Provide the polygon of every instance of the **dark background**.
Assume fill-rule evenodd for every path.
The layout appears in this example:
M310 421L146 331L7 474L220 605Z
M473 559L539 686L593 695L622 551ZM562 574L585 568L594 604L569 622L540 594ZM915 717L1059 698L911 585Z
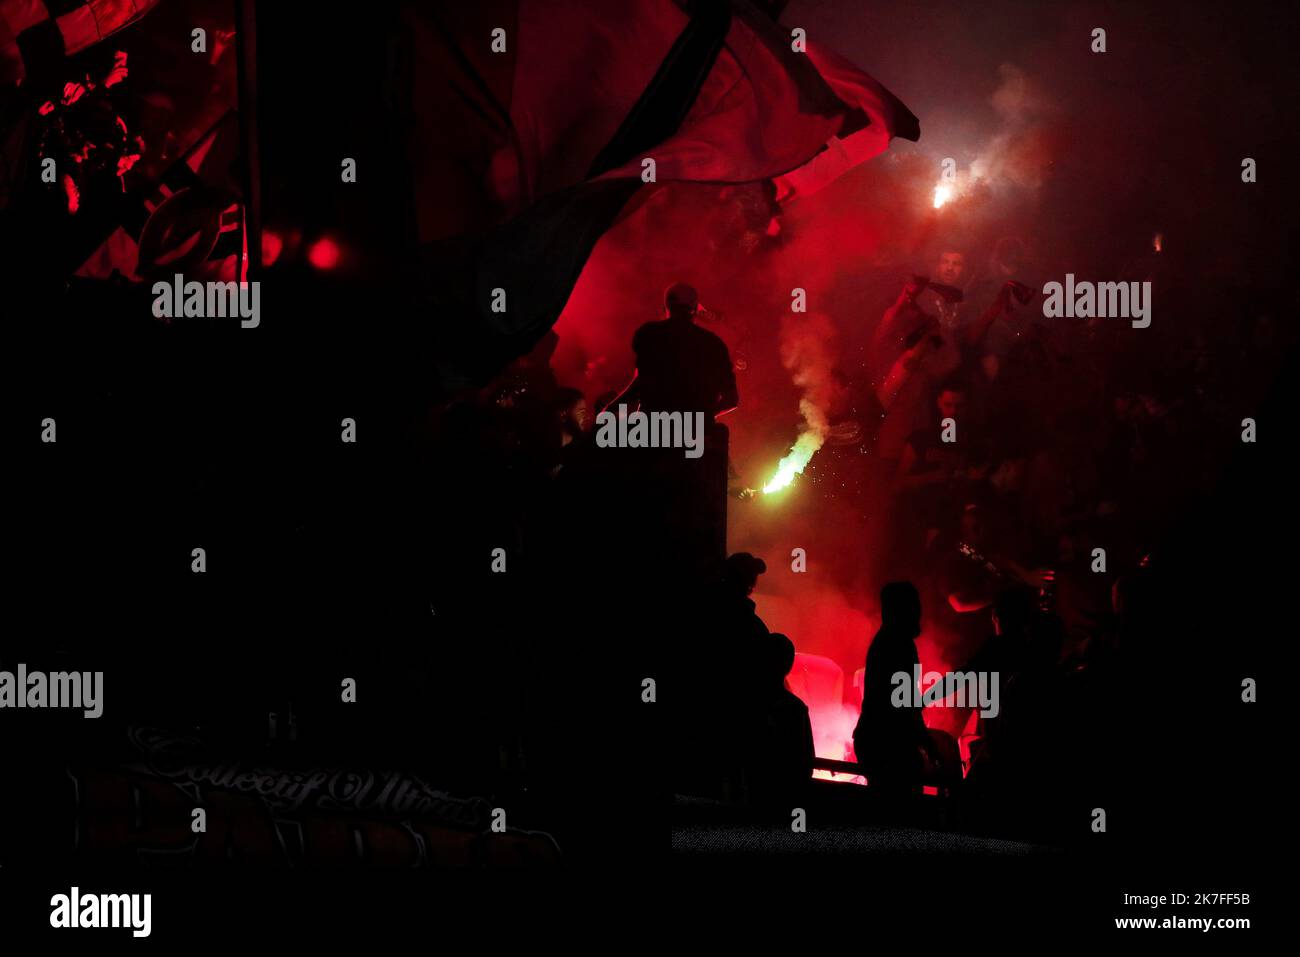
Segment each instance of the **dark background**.
M357 276L286 271L264 289L262 329L154 324L146 296L58 286L29 272L41 241L8 258L3 359L8 462L4 663L105 671L107 715L97 722L19 712L4 716L3 872L59 862L67 845L40 802L69 753L110 754L120 727L133 720L201 727L229 748L260 749L266 712L291 695L302 714L302 747L329 757L437 766L441 783L479 793L501 786L497 747L524 729L549 728L535 824L570 837L573 862L662 888L671 865L653 729L639 710L639 680L656 646L671 646L671 619L628 617L627 602L645 599L601 554L587 557L578 614L560 614L546 575L490 576L488 555L504 531L509 479L495 473L491 452L434 440L425 329L441 317L416 314L403 288L412 224L404 200L401 111L385 81L393 76L385 4L370 19L310 21L281 10L260 27L266 218L346 234L373 254ZM1109 814L1108 848L1034 871L926 872L925 894L962 887L1000 912L1025 884L1039 914L1107 916L1121 891L1147 892L1143 872L1175 889L1259 892L1289 815L1281 712L1292 653L1295 554L1292 362L1276 380L1259 415L1260 443L1239 450L1222 485L1203 490L1166 551L1165 638L1143 654L1122 755L1134 773L1123 806ZM1106 24L1114 67L1092 129L1081 132L1062 162L1081 164L1125 215L1175 221L1212 267L1204 282L1264 283L1296 274L1289 234L1295 206L1265 184L1286 176L1291 120L1277 109L1279 83L1295 79L1279 7L1043 5L854 5L792 4L783 21L835 32L841 53L870 48L873 73L907 99L939 152L977 106L969 76L989 76L999 57L987 50L1009 36L1066 94L1085 82L1056 56L1061 30ZM1262 187L1240 206L1211 202L1200 185L1208 165L1238 165L1241 154L1258 158ZM257 905L278 894L321 893L348 900L412 889L312 882L268 884ZM341 154L392 170L338 192L332 160L317 183L311 157ZM1068 235L1082 248L1105 242L1110 227L1099 207L1070 221ZM345 711L336 694L341 676L358 678L360 704ZM1179 44L1137 44L1114 21L1147 35L1176 30ZM1240 677L1259 680L1261 705L1240 705ZM1183 156L1178 146L1193 127L1213 148ZM1134 93L1152 84L1169 94L1153 112ZM57 418L59 444L39 444L39 420ZM341 417L358 420L358 444L339 443ZM207 549L208 574L190 573L190 548ZM800 871L832 876L840 864L805 860ZM896 880L866 868L857 877L875 885Z

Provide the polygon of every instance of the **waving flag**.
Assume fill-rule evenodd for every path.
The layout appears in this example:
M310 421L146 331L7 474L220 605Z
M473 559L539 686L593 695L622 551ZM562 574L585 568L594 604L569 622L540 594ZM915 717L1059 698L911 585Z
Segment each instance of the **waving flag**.
M144 16L160 0L0 0L0 85L18 85L29 77L47 75L57 72L65 56L70 56L100 41Z
M437 314L444 355L457 357L457 369L443 369L454 379L478 381L532 346L556 320L593 247L642 186L648 160L654 160L654 182L746 183L770 179L799 169L836 138L871 129L873 150L882 151L893 135L919 136L916 117L874 80L831 54L796 52L789 32L747 3L628 0L615 4L594 4L585 0L518 0L468 6L409 7L417 47L416 193L427 306Z

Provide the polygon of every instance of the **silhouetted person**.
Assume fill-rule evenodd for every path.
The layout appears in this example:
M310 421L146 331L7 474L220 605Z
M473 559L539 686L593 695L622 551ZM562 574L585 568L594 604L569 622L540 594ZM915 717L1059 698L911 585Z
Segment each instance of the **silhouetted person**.
M580 390L566 387L557 389L552 402L553 418L549 424L551 433L548 437L550 456L548 464L551 477L556 478L565 466L580 460L589 454L589 438L594 420L585 396Z
M982 744L973 754L965 789L972 821L997 834L1052 842L1071 833L1074 821L1094 805L1106 806L1101 796L1115 755L1114 744L1122 734L1134 734L1138 728L1105 727L1120 698L1118 689L1101 686L1101 697L1094 697L1085 671L1059 665L1063 624L1055 615L1032 612L1017 647L1008 647L1016 662L1012 675L1002 674L1001 709L996 721L981 722ZM1079 808L1085 793L1094 804Z
M769 630L756 613L756 605L751 596L756 587L759 576L767 571L763 560L747 552L739 552L731 555L725 560L714 598L714 610L724 624L725 629L737 638L765 637Z
M732 361L726 344L717 335L696 325L694 319L698 306L698 296L692 286L677 282L665 291L665 319L643 324L634 334L632 345L637 360L635 377L625 390L609 404L615 412L619 404L637 405L644 411L684 412L704 412L707 421L732 410L739 404Z
M766 668L769 631L757 614L750 596L766 566L763 560L745 552L729 555L716 582L704 597L701 614L695 625L695 640L679 664L682 702L677 714L679 725L678 758L686 773L687 786L702 786L712 792L721 792L723 778L732 786L739 784L743 748L738 744L754 723Z
M758 705L752 739L749 778L751 799L756 803L779 808L787 814L792 807L798 806L813 772L814 746L808 706L786 687L786 678L794 665L795 649L793 642L784 634L772 633L764 641L763 672L758 690Z
M998 700L1002 705L997 716L979 716L978 724L981 747L995 737L999 726L1006 712L1007 690L1017 675L1031 663L1038 664L1038 659L1031 659L1031 651L1037 653L1040 649L1030 647L1035 615L1034 594L1026 588L1010 588L1000 591L994 603L991 616L994 632L958 671L963 672L998 674ZM1044 668L1051 668L1056 663L1054 659L1042 663Z
M714 420L738 406L738 395L731 357L722 338L694 323L699 303L694 288L678 282L665 291L665 318L642 325L633 336L632 347L636 355L636 373L630 384L603 411L618 415L635 412L677 417L680 442L684 442L687 428L696 436L689 458L677 446L643 449L624 459L620 481L641 504L633 516L631 534L638 538L655 567L672 573L680 581L699 578L725 556L728 431Z
M920 662L914 641L920 634L921 608L919 593L909 581L885 584L881 592L882 623L868 650L865 667L862 709L854 734L855 752L871 787L884 796L900 796L919 790L925 770L925 754L937 761L933 742L924 723L920 707L908 707L920 702L920 691L915 675ZM900 702L899 683L894 677L901 673L912 690Z
M951 303L928 287L926 282L914 279L906 283L898 299L884 314L873 336L872 347L877 396L887 415L880 428L877 446L878 456L889 462L897 462L908 435L927 424L929 399L940 383L960 369L963 361L962 346L967 323L961 303ZM966 272L965 255L958 250L944 250L933 270L934 280L944 286L959 287Z

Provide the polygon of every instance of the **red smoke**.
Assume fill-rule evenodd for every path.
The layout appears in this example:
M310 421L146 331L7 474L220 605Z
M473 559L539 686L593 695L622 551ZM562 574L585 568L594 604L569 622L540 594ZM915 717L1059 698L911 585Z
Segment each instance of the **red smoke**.
M692 283L712 315L700 321L722 337L745 368L737 373L742 406L727 418L736 486L761 488L812 418L825 428L851 415L844 403L844 382L863 375L861 347L903 280L926 256L943 221L930 205L937 161L915 154L886 154L784 210L774 230L772 208L759 187L727 188L686 184L661 187L599 243L555 328L561 338L553 362L560 381L583 389L591 401L626 384L634 369L629 341L638 325L661 317L663 289L676 280ZM876 627L879 555L885 501L870 505L880 519L865 520L853 500L830 493L815 456L808 472L782 493L729 503L729 551L754 551L770 565L756 595L759 612L772 630L787 633L801 653L824 656L843 671L840 704L819 697L813 704L814 733L822 756L844 758L842 742L856 720L857 698L852 683ZM937 642L921 639L922 665L928 670L946 667ZM794 548L806 549L807 572L791 572L790 557ZM807 313L792 313L792 291L806 292Z
M583 388L590 400L623 386L632 372L631 337L638 325L662 316L662 292L672 281L689 281L716 316L701 321L725 339L739 363L740 408L728 418L735 486L759 489L808 423L799 406L810 390L782 360L782 337L824 322L814 403L832 426L863 413L847 407L840 385L866 376L863 346L909 274L929 271L941 248L965 250L970 280L982 276L998 239L1018 239L1025 250L1024 281L1034 284L1065 272L1114 274L1136 252L1147 253L1154 231L1166 231L1173 249L1178 216L1209 160L1144 176L1144 166L1184 129L1214 134L1188 90L1152 88L1153 66L1118 50L1095 62L1080 40L1091 20L1016 7L1025 29L1008 31L979 8L957 9L932 23L895 3L879 14L833 5L805 13L820 35L838 37L851 58L882 65L879 74L921 117L924 137L918 146L897 142L882 155L777 212L762 186L661 185L600 241L555 329L561 337L554 364L561 382ZM890 507L880 482L858 497L836 491L853 448L825 445L784 493L729 503L729 550L754 552L769 562L755 598L770 628L789 634L800 652L829 659L842 670L842 696L853 706L852 682L876 627L877 590L892 570L883 532ZM819 698L813 710L819 746L833 751L847 718ZM923 670L946 670L945 637L927 623L919 648ZM947 156L958 163L958 197L937 211L932 195ZM871 56L881 31L870 29L873 15L899 33L896 45ZM807 315L791 314L792 290L806 291ZM793 549L805 550L807 571L790 569ZM1140 12L1114 14L1151 29ZM1201 95L1215 82L1209 72L1196 86ZM964 53L954 60L941 53L945 43ZM957 717L940 711L930 721ZM1107 72L1083 72L1099 63Z

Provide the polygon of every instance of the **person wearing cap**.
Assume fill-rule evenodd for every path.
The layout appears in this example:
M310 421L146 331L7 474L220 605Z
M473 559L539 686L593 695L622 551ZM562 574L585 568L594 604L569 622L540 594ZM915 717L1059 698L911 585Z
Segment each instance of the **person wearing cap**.
M739 401L732 360L724 340L694 322L700 302L694 288L681 282L669 286L664 295L665 318L643 324L634 334L632 345L636 358L636 372L632 383L606 407L617 410L618 405L637 406L645 412L702 412L711 419L735 409Z

